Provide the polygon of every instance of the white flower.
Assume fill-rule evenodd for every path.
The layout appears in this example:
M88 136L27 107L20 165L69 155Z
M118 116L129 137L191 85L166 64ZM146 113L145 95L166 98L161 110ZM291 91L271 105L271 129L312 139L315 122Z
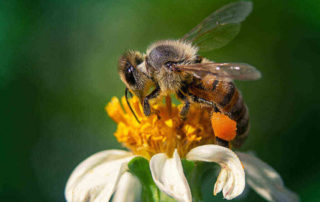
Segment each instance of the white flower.
M84 161L74 170L67 183L65 194L67 201L71 202L92 201L109 201L113 193L117 190L121 189L122 194L116 193L115 195L116 201L133 201L134 197L132 189L137 183L131 183L137 180L131 174L126 176L127 183L118 184L120 177L128 170L127 165L131 159L135 157L132 153L119 150L107 150L93 155ZM216 162L221 166L220 174L214 188L214 193L216 194L223 190L223 194L226 199L231 199L236 197L241 194L245 186L245 176L243 168L240 161L234 152L227 148L216 145L203 145L192 149L186 156L187 160L197 161ZM181 160L176 149L171 159L166 154L160 153L153 156L150 161L150 170L155 183L159 189L178 201L188 202L192 201L191 192L187 181L184 175ZM131 195L131 199L127 197Z
M214 194L218 193L222 190L224 197L229 200L238 196L242 193L245 186L245 176L243 168L239 158L240 158L244 166L246 174L247 182L253 189L267 200L271 201L292 202L299 201L297 195L285 188L279 174L271 167L257 158L251 155L239 152L236 155L232 150L216 145L203 145L193 149L186 155L186 159L192 161L199 161L214 162L218 163L221 167L220 173L214 187ZM65 191L65 195L68 202L80 202L84 201L101 202L109 201L115 191L113 201L122 202L129 202L134 201L140 188L140 184L137 178L130 174L127 166L130 160L137 156L129 152L120 150L107 150L93 155L84 161L74 170L67 183ZM180 158L176 150L170 159L165 153L160 153L153 156L150 161L150 170L154 181L160 190L164 192L178 201L191 202L192 200L191 192L187 181L184 175Z
M114 134L119 142L128 148L131 152L119 150L107 150L93 155L76 167L68 180L65 191L65 195L68 202L104 202L112 200L118 202L130 202L135 200L141 190L146 188L152 176L154 182L150 191L154 191L150 197L161 200L164 195L158 193L155 184L160 190L178 201L185 202L192 202L191 191L183 170L181 158L193 161L215 162L221 166L219 175L214 185L213 194L215 195L222 191L224 198L230 200L240 195L245 187L245 177L251 187L269 201L298 201L297 196L284 187L282 180L275 170L255 157L242 153L235 154L231 149L212 144L215 140L212 129L209 112L200 110L195 106L190 106L189 113L192 118L182 121L179 117L180 109L169 101L165 105L161 103L153 106L157 109L157 114L153 114L147 117L143 116L143 112L138 98L133 97L130 102L139 119L140 123L135 120L125 98L122 98L122 106L116 97L105 107L108 113L118 124L117 130ZM128 164L132 159L141 156L150 161L137 158L133 163ZM144 183L142 189L140 182L136 176ZM223 124L231 125L226 120ZM145 170L148 165L151 171ZM143 182L145 176L147 180ZM144 197L149 197L142 193Z
M65 191L65 196L68 202L94 201L109 201L116 188L121 176L127 169L127 165L130 160L135 157L129 152L118 150L107 150L95 154L88 158L76 167L76 168L71 175L67 183ZM133 180L133 176L129 177L129 181Z

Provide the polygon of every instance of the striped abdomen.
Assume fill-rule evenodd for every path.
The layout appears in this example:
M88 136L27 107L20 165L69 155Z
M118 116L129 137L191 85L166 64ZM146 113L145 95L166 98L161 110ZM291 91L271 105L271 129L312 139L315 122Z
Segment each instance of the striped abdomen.
M205 79L199 80L195 79L188 89L190 93L204 100L215 104L219 111L230 117L233 120L237 122L237 134L235 138L232 142L232 145L236 147L240 147L243 143L246 138L249 127L249 115L247 107L244 102L242 97L240 93L233 82L225 81L221 81L215 80L211 78L206 81Z

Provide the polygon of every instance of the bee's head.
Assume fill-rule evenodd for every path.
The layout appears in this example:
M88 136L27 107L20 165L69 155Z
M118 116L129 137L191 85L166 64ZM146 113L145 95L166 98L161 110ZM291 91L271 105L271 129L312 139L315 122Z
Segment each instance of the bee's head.
M149 72L153 72L153 71L161 69L163 67L166 69L170 70L170 66L173 64L186 64L191 63L195 60L197 53L197 48L186 42L174 40L167 40L163 41L160 41L153 44L148 48L147 53L147 68Z
M125 84L129 90L135 94L141 101L143 99L146 94L149 88L152 83L152 80L144 73L139 69L144 68L140 66L145 64L144 63L144 58L142 54L140 52L136 51L128 51L121 56L119 60L118 71L121 79Z

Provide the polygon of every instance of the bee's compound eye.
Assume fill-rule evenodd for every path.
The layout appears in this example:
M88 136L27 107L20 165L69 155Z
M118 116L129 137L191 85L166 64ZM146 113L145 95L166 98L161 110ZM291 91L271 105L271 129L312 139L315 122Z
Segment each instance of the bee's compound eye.
M167 68L171 68L173 64L173 62L169 61L165 63L165 65Z
M127 84L134 85L135 85L136 82L135 79L133 72L134 74L134 67L129 63L127 63L127 69L125 73L125 77L127 82L129 83Z
M175 65L179 63L177 62L169 61L165 63L166 68L168 68L170 70L174 70Z

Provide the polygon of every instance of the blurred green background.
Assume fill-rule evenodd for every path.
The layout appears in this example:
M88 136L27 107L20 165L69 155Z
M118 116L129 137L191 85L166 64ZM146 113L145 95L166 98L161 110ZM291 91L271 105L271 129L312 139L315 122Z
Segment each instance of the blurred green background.
M108 1L67 1L59 0L47 1L43 0L27 1L10 0L0 2L0 58L1 118L2 128L0 143L1 170L0 175L0 201L64 201L64 186L73 168L88 156L102 150L121 147L112 135L117 125L105 114L104 107L112 96L123 96L124 87L117 73L117 60L126 49L135 49L144 51L149 44L160 39L176 39L180 37L213 11L231 1L180 0L134 1L130 0ZM217 51L202 54L218 62L245 62L255 66L263 73L263 78L256 82L237 82L250 109L252 124L250 136L241 151L254 151L259 157L279 171L287 187L298 193L303 201L319 201L320 196L319 125L319 91L318 87L320 48L320 5L318 0L286 0L282 1L270 0L256 0L252 13L243 24L240 35L227 46ZM264 201L261 197L249 190L243 201ZM211 196L212 180L205 184L208 185L206 199L216 200Z

